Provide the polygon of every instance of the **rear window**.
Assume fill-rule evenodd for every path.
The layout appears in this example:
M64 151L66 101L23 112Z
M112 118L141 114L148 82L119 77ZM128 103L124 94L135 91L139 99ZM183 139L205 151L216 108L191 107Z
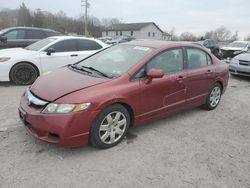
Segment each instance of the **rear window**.
M54 31L47 31L45 32L47 36L58 36L63 35L61 33Z
M42 31L36 30L26 30L26 39L41 39L46 38L46 36Z
M194 69L204 67L209 65L213 63L212 62L210 56L205 52L199 49L195 48L187 48L188 64L188 69Z
M103 47L96 42L91 40L81 39L79 40L78 41L78 50L81 51L86 51L97 50L102 48Z
M77 51L77 47L76 40L74 39L70 39L66 40L60 41L56 43L49 47L56 49L54 50L57 52L68 52Z

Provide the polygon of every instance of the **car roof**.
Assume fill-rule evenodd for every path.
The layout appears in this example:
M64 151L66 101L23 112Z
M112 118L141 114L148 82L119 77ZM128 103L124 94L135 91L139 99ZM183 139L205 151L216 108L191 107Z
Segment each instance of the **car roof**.
M155 40L150 40L143 39L139 40L135 40L125 43L122 44L126 44L138 46L142 46L152 48L159 49L169 47L175 47L184 46L197 47L197 45L196 44L192 44L192 42L180 41L171 41Z
M233 42L245 43L246 44L250 42L248 41L235 41Z
M49 31L58 32L51 29L44 28L34 27L25 27L19 26L17 27L13 27L5 28L6 30L17 29L27 29L40 30Z
M71 36L61 35L59 36L52 36L48 38L64 39L86 39L91 40L95 40L97 39L85 37L81 36Z

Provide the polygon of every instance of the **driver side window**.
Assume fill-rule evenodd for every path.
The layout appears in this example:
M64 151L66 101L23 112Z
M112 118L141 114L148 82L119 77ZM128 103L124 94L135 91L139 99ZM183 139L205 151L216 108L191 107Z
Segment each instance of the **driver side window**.
M147 65L147 70L154 68L163 70L164 73L167 74L180 71L183 70L183 52L181 48L174 48L176 49L171 49L164 52L158 55L150 61Z
M24 39L25 31L23 30L14 30L10 31L3 35L3 36L7 37L8 41L9 40Z

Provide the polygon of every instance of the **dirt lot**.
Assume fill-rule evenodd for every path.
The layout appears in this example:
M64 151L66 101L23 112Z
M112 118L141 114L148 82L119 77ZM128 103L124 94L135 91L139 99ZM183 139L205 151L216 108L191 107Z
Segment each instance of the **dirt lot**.
M126 139L116 147L106 150L98 150L88 146L72 149L67 149L40 141L28 135L17 116L17 109L19 98L25 87L19 87L4 83L0 83L0 187L20 188L35 187L39 188L46 187L112 187L116 188L123 187L143 187L192 188L250 188L250 79L239 77L231 77L228 88L219 106L216 110L208 112L200 108L195 109L137 128L131 129Z

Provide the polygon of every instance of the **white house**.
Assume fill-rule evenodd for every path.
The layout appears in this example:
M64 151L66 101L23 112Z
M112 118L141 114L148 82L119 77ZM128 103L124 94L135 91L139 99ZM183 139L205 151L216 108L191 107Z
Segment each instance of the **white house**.
M168 34L164 32L153 22L145 22L143 23L132 23L118 24L114 24L106 28L105 31L102 32L102 37L112 37L125 36L129 36L136 39L150 39L167 40L171 40L171 36Z

